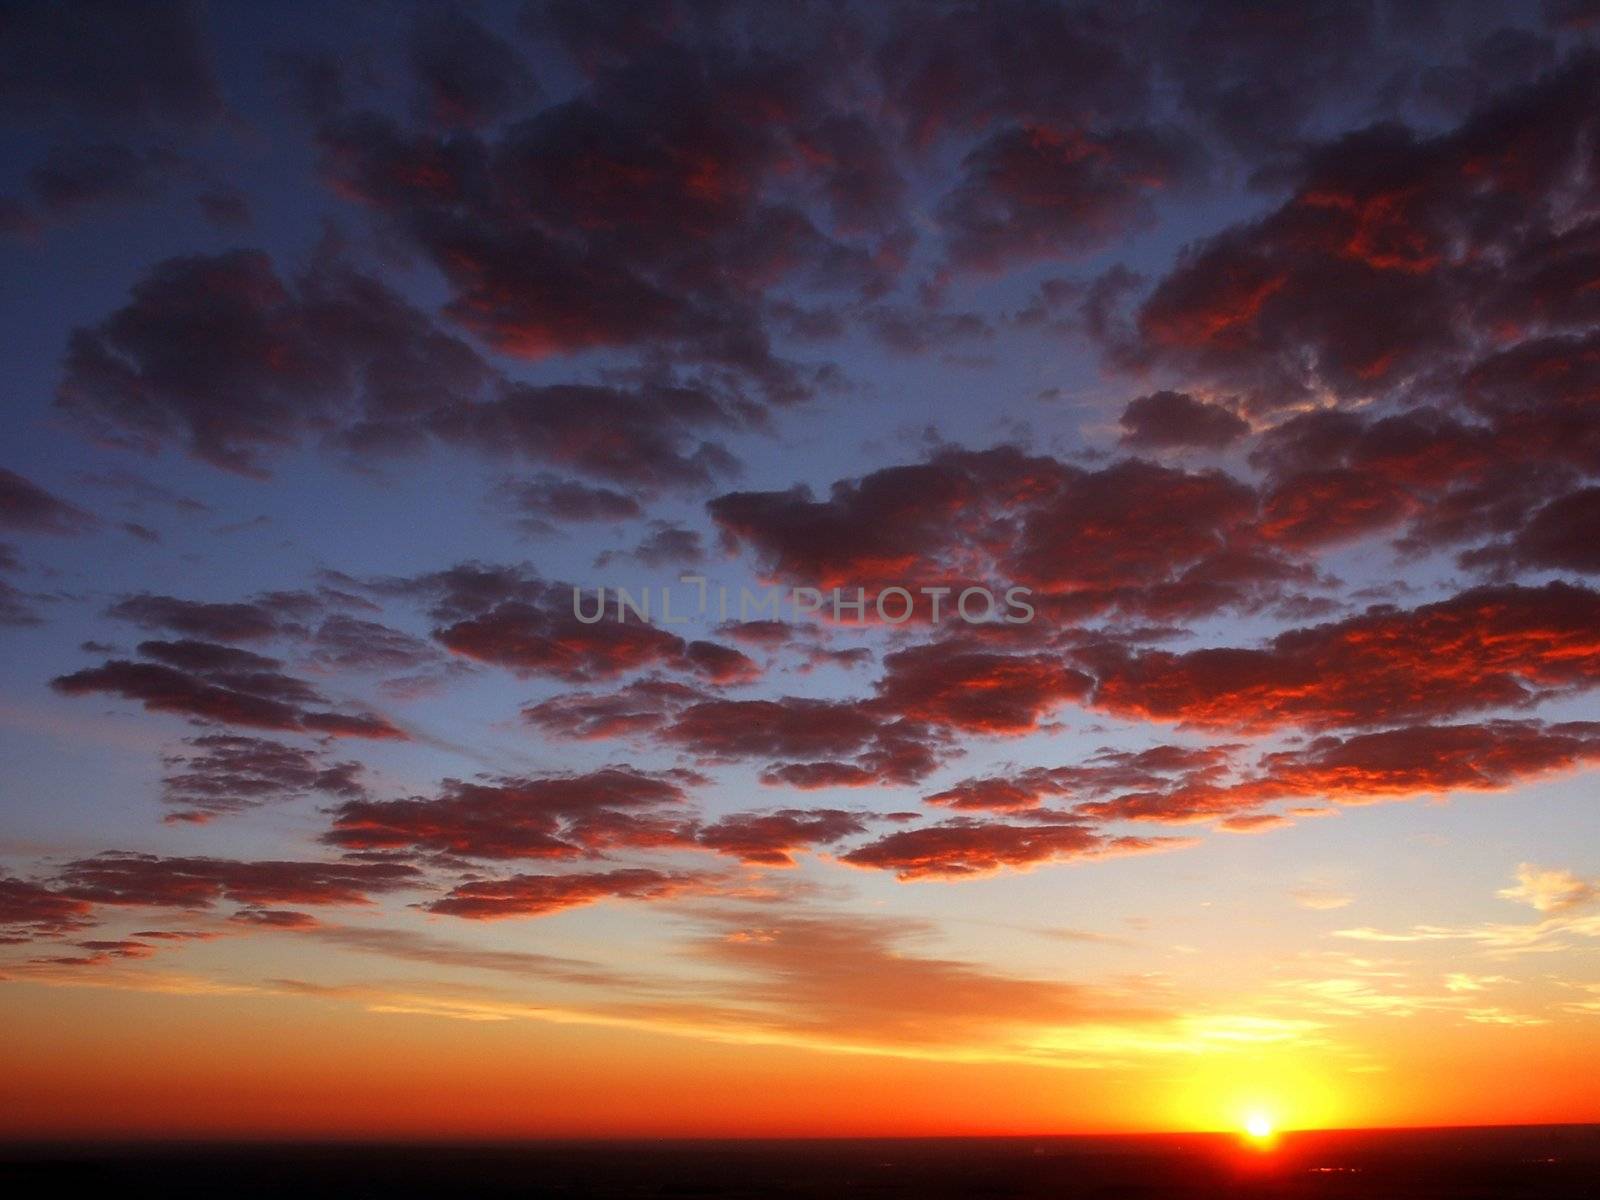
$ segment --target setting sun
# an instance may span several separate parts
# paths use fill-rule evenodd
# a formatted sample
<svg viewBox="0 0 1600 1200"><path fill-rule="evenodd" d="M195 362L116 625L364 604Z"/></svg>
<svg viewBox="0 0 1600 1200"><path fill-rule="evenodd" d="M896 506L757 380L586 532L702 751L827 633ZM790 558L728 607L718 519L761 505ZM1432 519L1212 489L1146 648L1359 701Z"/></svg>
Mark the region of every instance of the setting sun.
<svg viewBox="0 0 1600 1200"><path fill-rule="evenodd" d="M1259 1112L1254 1112L1246 1116L1244 1128L1250 1138L1260 1141L1270 1138L1273 1132L1273 1123L1267 1114Z"/></svg>

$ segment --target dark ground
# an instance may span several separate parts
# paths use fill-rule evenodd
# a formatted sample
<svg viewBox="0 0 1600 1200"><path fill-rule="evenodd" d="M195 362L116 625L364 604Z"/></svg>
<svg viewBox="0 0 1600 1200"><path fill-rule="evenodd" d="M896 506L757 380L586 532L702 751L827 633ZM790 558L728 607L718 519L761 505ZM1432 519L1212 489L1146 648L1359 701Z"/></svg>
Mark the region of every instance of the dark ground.
<svg viewBox="0 0 1600 1200"><path fill-rule="evenodd" d="M1223 1135L1080 1138L558 1143L477 1145L351 1144L0 1146L0 1187L7 1196L43 1195L252 1197L257 1196L376 1198L453 1195L492 1197L909 1197L932 1200L948 1197L1188 1198L1235 1197L1518 1200L1525 1197L1600 1200L1600 1125L1520 1128L1288 1134L1266 1153Z"/></svg>

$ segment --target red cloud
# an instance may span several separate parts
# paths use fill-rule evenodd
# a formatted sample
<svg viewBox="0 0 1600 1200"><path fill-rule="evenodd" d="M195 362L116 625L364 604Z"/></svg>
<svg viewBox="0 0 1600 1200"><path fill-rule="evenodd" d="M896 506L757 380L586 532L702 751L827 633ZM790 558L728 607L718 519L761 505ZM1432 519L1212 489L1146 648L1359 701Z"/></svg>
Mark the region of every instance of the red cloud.
<svg viewBox="0 0 1600 1200"><path fill-rule="evenodd" d="M1307 581L1312 573L1264 542L1257 527L1258 498L1252 488L1219 472L1190 472L1138 460L1125 460L1095 471L1003 447L982 451L943 449L924 464L883 468L856 480L838 481L825 501L806 491L728 493L706 505L729 544L752 547L763 572L799 586L833 587L954 586L958 593L966 580L1013 581L1076 606L1083 615L1114 607L1166 615L1256 605L1277 595L1286 581ZM929 600L918 607L931 615Z"/></svg>
<svg viewBox="0 0 1600 1200"><path fill-rule="evenodd" d="M863 815L836 809L785 809L769 813L735 813L701 828L695 836L699 845L750 863L769 866L793 866L793 853L814 845L837 842L845 837L866 832L867 822Z"/></svg>
<svg viewBox="0 0 1600 1200"><path fill-rule="evenodd" d="M1061 704L1086 697L1094 684L1088 675L1064 666L1057 656L1046 654L1024 655L994 653L958 642L936 643L896 652L885 657L886 672L878 688L879 703L890 712L933 725L974 732L1019 733L1035 729L1043 717Z"/></svg>
<svg viewBox="0 0 1600 1200"><path fill-rule="evenodd" d="M0 945L25 942L35 938L60 936L85 928L92 924L93 907L87 900L40 885L0 875Z"/></svg>
<svg viewBox="0 0 1600 1200"><path fill-rule="evenodd" d="M991 874L1006 868L1027 868L1049 862L1177 847L1188 843L1179 839L1123 837L1105 838L1088 825L1064 822L1026 825L961 820L891 833L841 856L841 861L860 867L891 870L902 880L929 878L961 878Z"/></svg>
<svg viewBox="0 0 1600 1200"><path fill-rule="evenodd" d="M1585 689L1600 683L1600 652L1593 635L1600 622L1600 594L1558 581L1535 589L1511 585L1479 588L1412 610L1377 610L1343 621L1280 633L1262 649L1217 648L1178 653L1154 649L1136 653L1105 645L1079 652L1098 680L1093 703L1118 715L1238 729L1262 729L1291 724L1321 727L1431 718L1507 705L1524 705L1544 696Z"/></svg>
<svg viewBox="0 0 1600 1200"><path fill-rule="evenodd" d="M477 920L488 920L544 916L608 899L661 900L706 889L716 882L716 877L686 873L670 873L644 868L624 868L611 871L563 875L519 875L501 880L483 880L464 883L424 907L431 912Z"/></svg>
<svg viewBox="0 0 1600 1200"><path fill-rule="evenodd" d="M1547 725L1540 722L1499 720L1472 725L1417 725L1343 737L1321 736L1302 748L1265 754L1251 771L1231 783L1211 775L1187 776L1163 785L1074 806L1073 816L1091 821L1138 820L1179 823L1223 817L1230 829L1259 828L1274 823L1253 810L1275 801L1314 799L1354 805L1455 791L1495 791L1553 773L1577 769L1600 758L1600 723L1574 722Z"/></svg>
<svg viewBox="0 0 1600 1200"><path fill-rule="evenodd" d="M348 802L335 809L333 826L323 839L334 845L358 850L409 849L487 859L566 859L598 856L602 850L619 846L667 846L684 844L690 837L687 818L674 810L686 799L683 773L648 774L622 765L576 775L520 779L504 778L480 784L447 780L436 798Z"/></svg>

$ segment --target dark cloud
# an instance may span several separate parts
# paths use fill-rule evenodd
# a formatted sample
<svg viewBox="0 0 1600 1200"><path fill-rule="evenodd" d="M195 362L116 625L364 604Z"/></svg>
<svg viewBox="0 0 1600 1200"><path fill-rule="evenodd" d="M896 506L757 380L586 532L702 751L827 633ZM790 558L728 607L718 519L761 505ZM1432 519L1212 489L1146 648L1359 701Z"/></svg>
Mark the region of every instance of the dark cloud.
<svg viewBox="0 0 1600 1200"><path fill-rule="evenodd" d="M1285 585L1310 581L1310 568L1265 543L1257 526L1259 500L1251 487L1218 471L1190 472L1130 458L1093 471L1005 446L983 451L944 448L923 464L882 468L859 479L838 481L825 501L801 487L784 492L735 492L714 498L706 507L729 545L751 547L763 572L801 586L956 586L963 580L1015 582L1070 603L1080 617L1113 607L1162 618L1234 608L1256 609L1281 596Z"/></svg>
<svg viewBox="0 0 1600 1200"><path fill-rule="evenodd" d="M80 210L98 205L130 203L157 196L180 161L170 150L138 150L120 143L56 144L30 173L30 184L41 208L53 219L69 218Z"/></svg>
<svg viewBox="0 0 1600 1200"><path fill-rule="evenodd" d="M236 232L250 228L253 223L252 213L248 200L241 192L225 187L216 187L203 192L196 197L196 201L207 221L218 230Z"/></svg>
<svg viewBox="0 0 1600 1200"><path fill-rule="evenodd" d="M659 678L644 678L605 692L569 692L523 708L523 718L547 735L578 740L602 740L627 736L655 729L665 722L671 713L689 704L709 699L705 691L680 682Z"/></svg>
<svg viewBox="0 0 1600 1200"><path fill-rule="evenodd" d="M1085 253L1112 241L1150 219L1150 197L1176 183L1192 169L1192 154L1175 132L1123 128L1095 134L1078 127L1035 124L1005 128L989 135L966 155L960 181L941 201L938 213L953 269L994 273L1013 266Z"/></svg>
<svg viewBox="0 0 1600 1200"><path fill-rule="evenodd" d="M303 680L281 673L279 661L228 646L186 640L142 643L139 651L156 662L116 659L54 679L51 686L65 695L108 693L139 702L149 711L179 713L200 722L287 732L298 731L374 739L406 740L407 735L383 718L368 714L345 714L306 708L328 703L320 693ZM224 623L233 620L233 614L223 614ZM213 620L218 614L207 612L204 619ZM235 607L206 605L202 609Z"/></svg>
<svg viewBox="0 0 1600 1200"><path fill-rule="evenodd" d="M431 603L431 614L441 622L433 637L456 654L529 675L546 675L572 682L590 682L648 669L667 669L695 675L719 684L746 681L759 674L758 664L733 648L702 640L688 641L627 609L627 620L616 619L620 600L616 589L605 588L605 617L592 621L580 620L575 609L575 587L539 579L526 570L469 564L408 580L377 581L378 589ZM596 589L582 589L581 610L591 615L597 603ZM637 591L632 598L644 605L653 601L658 592L646 599Z"/></svg>
<svg viewBox="0 0 1600 1200"><path fill-rule="evenodd" d="M328 905L367 904L371 895L419 886L423 876L413 867L397 863L331 863L296 861L244 861L197 857L170 857L128 852L109 852L67 863L52 882L65 895L95 904L203 909L223 900L254 907L281 904Z"/></svg>
<svg viewBox="0 0 1600 1200"><path fill-rule="evenodd" d="M699 564L705 557L705 549L699 532L667 521L655 520L651 523L651 531L632 550L624 552L606 551L596 557L595 566L601 568L625 559L647 567L660 568L674 565L687 566Z"/></svg>
<svg viewBox="0 0 1600 1200"><path fill-rule="evenodd" d="M494 779L482 782L446 781L436 797L386 801L356 800L337 806L326 842L351 850L409 849L480 859L567 859L597 857L617 847L668 847L682 844L691 836L684 807L688 777L681 773L652 774L623 766L564 776Z"/></svg>
<svg viewBox="0 0 1600 1200"><path fill-rule="evenodd" d="M786 768L772 777L787 782L789 772L797 772L800 778L819 770L839 772L838 759L853 759L850 782L909 782L925 775L937 765L934 749L939 739L915 721L899 721L860 703L788 696L773 700L707 700L684 707L656 734L663 743L685 749L708 761L735 761L755 758L808 760L805 766Z"/></svg>
<svg viewBox="0 0 1600 1200"><path fill-rule="evenodd" d="M530 100L538 89L526 65L510 45L457 8L440 7L424 10L411 36L409 50L411 66L417 80L419 107L425 119L443 126L478 126L506 112L513 105Z"/></svg>
<svg viewBox="0 0 1600 1200"><path fill-rule="evenodd" d="M85 532L96 526L95 518L73 505L56 497L25 478L4 468L0 468L0 528L16 531L71 535Z"/></svg>
<svg viewBox="0 0 1600 1200"><path fill-rule="evenodd" d="M327 763L314 751L271 740L237 735L212 734L186 740L184 753L169 754L164 758L163 801L173 809L167 820L201 823L219 816L232 815L265 804L292 799L314 792L346 799L364 795L360 763L350 762Z"/></svg>
<svg viewBox="0 0 1600 1200"><path fill-rule="evenodd" d="M704 430L733 428L736 420L715 396L699 387L645 384L635 388L592 385L564 384L538 387L525 385L507 387L495 400L440 408L427 419L426 430L446 443L464 446L494 458L509 458L572 470L614 483L651 488L701 487L737 471L736 461L721 443L701 437Z"/></svg>
<svg viewBox="0 0 1600 1200"><path fill-rule="evenodd" d="M1547 723L1499 720L1475 725L1416 726L1348 736L1317 738L1304 748L1267 754L1260 762L1262 779L1245 785L1250 788L1280 789L1283 796L1319 797L1347 804L1398 796L1431 795L1457 790L1496 791L1549 773L1572 770L1600 757L1600 722Z"/></svg>
<svg viewBox="0 0 1600 1200"><path fill-rule="evenodd" d="M1200 400L1184 392L1162 391L1137 397L1127 405L1118 421L1125 431L1121 440L1129 444L1156 448L1177 447L1223 448L1249 432L1249 425L1225 406Z"/></svg>
<svg viewBox="0 0 1600 1200"><path fill-rule="evenodd" d="M458 654L528 674L546 674L574 682L612 677L648 667L677 667L717 681L726 681L758 673L754 663L740 653L705 642L689 642L654 625L607 619L585 625L572 614L570 588L541 606L511 601L435 632L439 642Z"/></svg>
<svg viewBox="0 0 1600 1200"><path fill-rule="evenodd" d="M1564 495L1535 510L1523 526L1505 543L1483 547L1465 556L1466 565L1496 565L1595 573L1600 572L1600 487L1590 486Z"/></svg>
<svg viewBox="0 0 1600 1200"><path fill-rule="evenodd" d="M776 356L761 313L760 291L788 275L815 286L866 288L880 285L882 268L869 249L832 238L798 207L765 200L764 182L782 168L793 178L808 169L787 130L827 126L819 79L794 60L758 49L677 45L594 77L583 92L486 137L463 133L444 140L367 112L327 123L321 133L328 174L337 190L370 208L439 268L453 289L448 314L503 353L532 359L602 347L633 349L721 377L769 403L788 403L812 393L828 374ZM817 174L835 180L839 172L822 167Z"/></svg>
<svg viewBox="0 0 1600 1200"><path fill-rule="evenodd" d="M1337 0L1313 0L1288 13L1265 10L1247 0L1217 0L1200 6L1160 6L1142 31L1145 51L1156 57L1181 93L1183 109L1220 138L1226 146L1253 161L1296 148L1299 134L1325 104L1373 101L1373 92L1388 81L1400 64L1385 54L1383 8L1395 6ZM1426 41L1420 29L1416 42Z"/></svg>
<svg viewBox="0 0 1600 1200"><path fill-rule="evenodd" d="M335 613L329 616L319 625L308 646L310 659L320 668L332 671L369 672L416 671L439 664L440 656L437 649L422 639L380 623Z"/></svg>
<svg viewBox="0 0 1600 1200"><path fill-rule="evenodd" d="M261 602L207 602L186 600L172 596L146 593L127 597L113 604L106 614L144 628L166 630L196 639L213 639L224 642L254 641L272 638L284 631L284 615ZM178 665L207 665L188 660ZM170 654L179 652L175 649L157 653Z"/></svg>
<svg viewBox="0 0 1600 1200"><path fill-rule="evenodd" d="M643 507L636 496L613 489L547 475L526 483L508 484L497 492L497 500L517 514L517 524L527 532L537 534L554 532L561 523L573 522L621 521L643 515Z"/></svg>
<svg viewBox="0 0 1600 1200"><path fill-rule="evenodd" d="M281 280L265 253L237 249L223 254L170 259L157 265L135 286L129 303L98 325L72 334L57 397L59 407L101 439L150 451L171 442L213 465L250 475L265 475L268 457L335 427L338 441L355 449L414 444L423 436L417 424L426 413L472 398L489 381L490 371L466 344L436 330L430 320L382 284L325 257L293 284Z"/></svg>
<svg viewBox="0 0 1600 1200"><path fill-rule="evenodd" d="M1143 108L1148 79L1139 52L1124 44L1108 12L1091 5L1078 10L1034 0L1005 0L1001 3L906 10L876 53L892 116L901 122L913 144L924 146L949 132L982 130L1000 117L1081 125L1120 119Z"/></svg>
<svg viewBox="0 0 1600 1200"><path fill-rule="evenodd" d="M620 868L612 871L558 875L519 875L500 880L482 880L463 883L424 907L431 912L476 920L540 917L610 899L659 901L706 891L717 882L717 877L683 872L667 872L644 868Z"/></svg>
<svg viewBox="0 0 1600 1200"><path fill-rule="evenodd" d="M33 598L26 593L0 580L0 626L24 627L42 624L43 620L31 603Z"/></svg>

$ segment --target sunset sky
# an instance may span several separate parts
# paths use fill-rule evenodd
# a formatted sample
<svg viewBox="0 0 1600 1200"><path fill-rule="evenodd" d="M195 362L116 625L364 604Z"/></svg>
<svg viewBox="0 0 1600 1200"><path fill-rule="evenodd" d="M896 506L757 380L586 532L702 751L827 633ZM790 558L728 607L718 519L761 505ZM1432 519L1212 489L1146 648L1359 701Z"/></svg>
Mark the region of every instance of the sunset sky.
<svg viewBox="0 0 1600 1200"><path fill-rule="evenodd" d="M1302 1127L1600 1121L1600 9L1593 4L740 3L736 1L0 5L0 940L0 1137L943 1134ZM1024 589L1032 620L964 620L951 606L966 589ZM810 588L866 598L866 619L792 602ZM617 619L616 588L652 594L654 623ZM573 588L610 598L600 621L575 618ZM874 612L887 587L916 602L903 623ZM777 587L782 612L738 612Z"/></svg>

